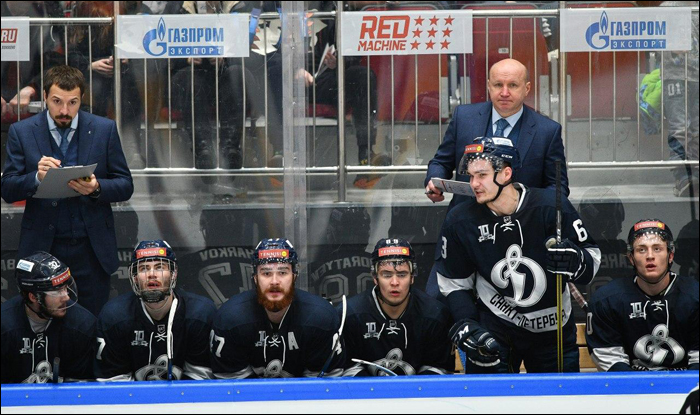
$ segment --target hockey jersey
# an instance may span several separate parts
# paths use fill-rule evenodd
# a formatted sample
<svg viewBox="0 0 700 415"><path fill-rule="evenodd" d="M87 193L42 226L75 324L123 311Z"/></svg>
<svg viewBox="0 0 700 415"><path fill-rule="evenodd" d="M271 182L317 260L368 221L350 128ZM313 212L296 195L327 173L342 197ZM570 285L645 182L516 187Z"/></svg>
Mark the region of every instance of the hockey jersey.
<svg viewBox="0 0 700 415"><path fill-rule="evenodd" d="M60 358L58 378L59 382L92 379L92 357L94 353L94 342L96 319L90 312L78 304L69 308L63 318L51 320L43 332L35 333L32 329L21 296L16 296L2 304L2 328L1 332L2 350L2 383L44 383L51 382L54 376L54 364L56 357Z"/></svg>
<svg viewBox="0 0 700 415"><path fill-rule="evenodd" d="M631 278L615 280L595 293L589 304L591 316L586 337L593 362L602 370L628 370L632 369L652 370L685 369L692 365L698 368L699 332L699 283L691 278L678 276L672 272L672 280L664 293L653 297L644 293L636 283L636 278Z"/></svg>
<svg viewBox="0 0 700 415"><path fill-rule="evenodd" d="M418 289L412 288L406 309L398 319L392 319L384 313L377 298L378 288L374 287L348 300L346 321L343 333L347 353L346 376L386 376L387 373L372 365L353 365L352 358L367 361L386 368L399 375L432 374L446 374L454 371L454 356L452 352L452 344L448 336L451 320L447 307ZM342 315L342 308L337 309Z"/></svg>
<svg viewBox="0 0 700 415"><path fill-rule="evenodd" d="M172 326L173 349L172 370L173 379L192 379L196 380L212 378L209 360L209 336L212 320L216 310L213 301L177 288L174 293L179 303L161 321L153 321L139 298L131 292L115 298L106 304L98 319L96 353L95 376L98 380L109 381L135 380L139 381L158 380L168 380L168 321L170 313L175 313Z"/></svg>
<svg viewBox="0 0 700 415"><path fill-rule="evenodd" d="M334 338L339 328L339 319L330 303L321 298L297 289L294 298L278 327L274 327L268 318L264 308L258 304L255 289L233 297L220 308L215 317L211 337L212 367L215 377L222 379L301 377L316 377L323 370L327 360L333 354L332 360L325 372L330 376L338 376L342 373L345 357L344 352L333 351Z"/></svg>
<svg viewBox="0 0 700 415"><path fill-rule="evenodd" d="M455 322L465 318L478 319L476 308L468 295L463 294L468 291L475 291L480 302L492 313L509 326L535 333L555 331L557 327L556 278L555 274L546 271L547 253L546 240L556 234L555 190L531 188L515 183L520 195L517 208L512 215L497 216L485 205L478 204L475 199L469 198L449 212L443 225L441 238L438 242L436 265L441 292L448 298ZM568 239L580 247L585 257L582 274L575 283L587 284L592 280L600 264L600 251L595 242L586 230L577 212L567 199L562 199L562 239ZM567 284L563 284L563 326L569 320L572 310L571 301Z"/></svg>

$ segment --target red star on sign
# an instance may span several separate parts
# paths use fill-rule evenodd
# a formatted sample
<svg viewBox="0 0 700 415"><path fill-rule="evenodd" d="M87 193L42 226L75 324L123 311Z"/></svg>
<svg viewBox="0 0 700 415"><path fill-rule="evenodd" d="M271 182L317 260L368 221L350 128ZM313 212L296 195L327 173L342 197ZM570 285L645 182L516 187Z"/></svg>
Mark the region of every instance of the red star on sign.
<svg viewBox="0 0 700 415"><path fill-rule="evenodd" d="M418 25L422 25L422 24L424 20L422 17L419 17L415 19L415 24Z"/></svg>
<svg viewBox="0 0 700 415"><path fill-rule="evenodd" d="M448 37L452 34L450 33L454 30L452 30L448 28L442 31L443 33L443 37Z"/></svg>
<svg viewBox="0 0 700 415"><path fill-rule="evenodd" d="M432 29L428 30L428 36L431 37L435 37L437 32L437 30L435 29Z"/></svg>
<svg viewBox="0 0 700 415"><path fill-rule="evenodd" d="M413 41L415 42L411 43L411 48L412 50L416 49L417 50L419 45L421 44L417 41Z"/></svg>
<svg viewBox="0 0 700 415"><path fill-rule="evenodd" d="M427 42L426 45L427 49L433 49L433 47L435 44L435 42L431 41Z"/></svg>
<svg viewBox="0 0 700 415"><path fill-rule="evenodd" d="M452 15L448 16L448 18L445 18L445 25L451 25L454 19L450 16Z"/></svg>
<svg viewBox="0 0 700 415"><path fill-rule="evenodd" d="M435 15L433 18L429 19L430 20L430 24L433 25L438 25L439 17L438 19Z"/></svg>
<svg viewBox="0 0 700 415"><path fill-rule="evenodd" d="M417 29L413 31L414 37L420 37L422 33L423 32L419 29Z"/></svg>
<svg viewBox="0 0 700 415"><path fill-rule="evenodd" d="M441 48L444 49L448 49L448 47L450 43L446 40L442 42L441 43Z"/></svg>

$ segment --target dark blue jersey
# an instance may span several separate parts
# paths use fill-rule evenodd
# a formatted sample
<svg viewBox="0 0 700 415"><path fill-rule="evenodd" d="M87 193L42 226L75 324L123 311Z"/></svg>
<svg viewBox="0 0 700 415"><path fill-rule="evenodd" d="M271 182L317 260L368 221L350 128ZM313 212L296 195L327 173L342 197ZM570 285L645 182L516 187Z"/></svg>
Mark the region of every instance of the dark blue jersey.
<svg viewBox="0 0 700 415"><path fill-rule="evenodd" d="M92 379L92 362L95 350L94 345L96 318L78 303L67 309L64 318L51 320L43 332L34 333L25 310L24 302L22 296L16 296L2 304L2 368L2 383L47 383L53 380L54 362L56 357L60 357L59 372L59 381L84 380Z"/></svg>
<svg viewBox="0 0 700 415"><path fill-rule="evenodd" d="M636 283L636 278L618 279L598 290L589 303L591 318L586 337L592 359L601 370L629 370L633 368L639 369L662 370L687 368L692 365L698 368L699 286L698 282L691 278L677 276L671 273L672 280L668 288L661 294L653 297L644 293Z"/></svg>
<svg viewBox="0 0 700 415"><path fill-rule="evenodd" d="M161 321L152 321L140 299L133 293L124 294L107 303L99 316L97 330L97 348L95 370L95 377L99 380L166 380L168 364L167 348L168 332L167 327L170 313L175 313L172 328L173 349L172 374L174 379L207 379L212 377L209 361L209 337L212 320L216 310L211 300L179 289L174 291L178 302Z"/></svg>
<svg viewBox="0 0 700 415"><path fill-rule="evenodd" d="M448 336L451 320L447 307L418 289L412 288L406 309L398 319L392 319L383 312L377 298L378 288L374 287L348 300L346 320L343 333L347 353L346 376L386 376L385 372L372 365L361 365L353 366L352 358L368 361L384 367L399 375L432 374L446 374L454 371L454 356L452 352L452 344ZM337 310L342 315L342 305Z"/></svg>
<svg viewBox="0 0 700 415"><path fill-rule="evenodd" d="M286 377L316 377L323 368L332 351L335 336L339 328L339 318L330 303L319 297L297 289L292 302L278 327L274 327L268 318L265 310L257 301L256 291L252 290L233 297L220 308L214 320L211 346L212 356L212 368L215 377L225 379L257 377L273 378ZM330 376L340 376L344 363L345 353L334 353L333 358L326 372Z"/></svg>
<svg viewBox="0 0 700 415"><path fill-rule="evenodd" d="M515 187L521 192L518 205L513 215L497 216L485 205L478 204L475 199L470 198L449 212L443 225L436 263L440 288L448 299L455 322L467 317L479 321L472 297L466 293L474 290L480 302L492 313L503 321L506 326L535 333L556 331L556 275L546 271L546 240L556 234L555 190L549 189L531 189L516 183ZM577 212L567 199L562 199L562 239L568 239L580 247L584 255L584 270L577 283L588 284L596 273L600 262L600 250L586 230ZM563 296L564 324L568 321L572 310L568 286L564 284Z"/></svg>

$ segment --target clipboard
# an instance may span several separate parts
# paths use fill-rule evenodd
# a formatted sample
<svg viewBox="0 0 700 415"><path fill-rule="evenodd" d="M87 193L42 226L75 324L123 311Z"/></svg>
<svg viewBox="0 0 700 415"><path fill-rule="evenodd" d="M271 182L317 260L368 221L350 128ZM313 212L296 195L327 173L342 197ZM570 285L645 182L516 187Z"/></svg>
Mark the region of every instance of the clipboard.
<svg viewBox="0 0 700 415"><path fill-rule="evenodd" d="M460 181L449 180L438 178L432 178L431 181L435 187L439 189L443 192L451 193L461 195L471 196L474 197L474 194L469 183Z"/></svg>
<svg viewBox="0 0 700 415"><path fill-rule="evenodd" d="M85 166L75 166L49 169L33 197L39 199L57 199L81 196L81 194L75 191L67 185L69 181L91 176L96 168L97 163Z"/></svg>

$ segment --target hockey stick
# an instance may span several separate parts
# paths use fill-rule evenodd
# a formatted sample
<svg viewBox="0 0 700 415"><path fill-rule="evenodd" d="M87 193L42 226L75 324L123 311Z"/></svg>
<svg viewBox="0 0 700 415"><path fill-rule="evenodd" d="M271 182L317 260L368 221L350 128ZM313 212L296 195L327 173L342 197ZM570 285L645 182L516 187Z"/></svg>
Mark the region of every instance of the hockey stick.
<svg viewBox="0 0 700 415"><path fill-rule="evenodd" d="M318 378L322 378L325 374L329 367L334 355L335 355L337 346L338 346L341 340L347 313L347 306L346 297L344 294L342 297L342 311L343 309L341 324L338 332L336 341L332 344L332 350L321 371L318 376Z"/></svg>
<svg viewBox="0 0 700 415"><path fill-rule="evenodd" d="M170 315L169 316L167 330L167 356L168 360L167 373L167 380L173 380L173 355L174 341L173 337L172 328L177 307L178 303L178 299L174 298L171 305Z"/></svg>
<svg viewBox="0 0 700 415"><path fill-rule="evenodd" d="M53 367L52 382L55 384L59 383L60 360L60 357L57 356L56 358L55 356L53 363Z"/></svg>
<svg viewBox="0 0 700 415"><path fill-rule="evenodd" d="M562 321L563 317L562 300L562 274L558 273L556 275L556 295L557 317L557 365L558 373L563 373L563 328ZM556 239L557 245L561 243L562 224L561 203L561 160L556 160L555 164L556 168L556 198L555 202L556 212Z"/></svg>

